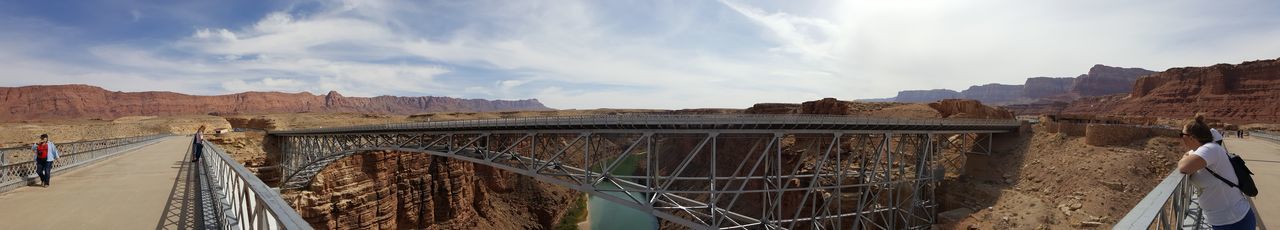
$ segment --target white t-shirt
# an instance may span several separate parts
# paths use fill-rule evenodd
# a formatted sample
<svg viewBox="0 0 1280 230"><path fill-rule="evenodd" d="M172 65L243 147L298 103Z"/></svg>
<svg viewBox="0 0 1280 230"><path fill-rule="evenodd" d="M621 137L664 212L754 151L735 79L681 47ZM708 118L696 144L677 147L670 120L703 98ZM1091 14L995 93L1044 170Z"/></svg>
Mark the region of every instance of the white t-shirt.
<svg viewBox="0 0 1280 230"><path fill-rule="evenodd" d="M1199 204L1202 209L1207 222L1212 225L1224 225L1236 223L1241 220L1251 208L1247 199L1238 188L1232 187L1217 178L1207 170L1201 169L1191 176L1193 184L1202 192L1199 198ZM1226 149L1215 143L1207 143L1192 152L1207 162L1206 168L1211 169L1220 176L1238 185L1238 179L1230 162Z"/></svg>

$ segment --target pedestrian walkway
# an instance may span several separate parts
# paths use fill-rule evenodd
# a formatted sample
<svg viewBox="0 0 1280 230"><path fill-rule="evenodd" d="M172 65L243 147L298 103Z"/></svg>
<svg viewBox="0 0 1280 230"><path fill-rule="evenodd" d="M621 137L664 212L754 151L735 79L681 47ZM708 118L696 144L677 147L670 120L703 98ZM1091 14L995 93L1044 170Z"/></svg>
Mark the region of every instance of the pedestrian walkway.
<svg viewBox="0 0 1280 230"><path fill-rule="evenodd" d="M202 208L193 163L187 162L190 137L170 137L159 142L83 168L52 178L52 187L29 186L0 194L0 228L7 229L194 229L203 228L200 212Z"/></svg>
<svg viewBox="0 0 1280 230"><path fill-rule="evenodd" d="M1254 173L1253 177L1258 186L1260 193L1253 201L1262 220L1271 225L1280 224L1280 144L1253 137L1243 139L1235 138L1226 138L1224 143L1229 151L1239 155L1246 160L1246 163ZM1268 226L1279 228L1280 226Z"/></svg>

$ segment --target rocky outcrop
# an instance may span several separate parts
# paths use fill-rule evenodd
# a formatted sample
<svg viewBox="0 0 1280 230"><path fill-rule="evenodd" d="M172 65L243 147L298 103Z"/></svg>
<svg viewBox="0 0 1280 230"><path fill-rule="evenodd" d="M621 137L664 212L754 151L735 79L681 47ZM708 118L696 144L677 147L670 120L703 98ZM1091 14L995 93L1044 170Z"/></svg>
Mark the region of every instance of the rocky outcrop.
<svg viewBox="0 0 1280 230"><path fill-rule="evenodd" d="M989 104L1001 104L1020 101L1023 97L1024 85L1006 85L993 83L979 86L972 86L961 92L963 98L977 100Z"/></svg>
<svg viewBox="0 0 1280 230"><path fill-rule="evenodd" d="M1209 117L1232 123L1273 123L1280 122L1280 106L1275 100L1280 97L1280 60L1261 60L1241 63L1237 65L1222 64L1206 67L1194 67L1174 68L1140 78L1131 86L1132 94L1087 98L1072 102L1063 112L1077 114L1122 115L1131 115L1176 118L1188 118L1199 112L1206 113Z"/></svg>
<svg viewBox="0 0 1280 230"><path fill-rule="evenodd" d="M1041 77L1035 77L1026 79L1023 89L1022 96L1028 98L1049 98L1066 94L1071 91L1075 78L1063 78Z"/></svg>
<svg viewBox="0 0 1280 230"><path fill-rule="evenodd" d="M362 97L346 97L334 91L324 95L315 95L307 93L251 92L213 96L199 96L165 92L114 92L90 85L58 85L47 86L0 87L0 108L5 109L0 114L0 122L80 118L89 119L112 119L125 116L158 116L224 114L292 113L303 112L342 112L396 114L412 114L429 112L467 111L484 112L488 111L549 110L535 99L515 101L468 99L429 96L413 97L380 96L368 98Z"/></svg>
<svg viewBox="0 0 1280 230"><path fill-rule="evenodd" d="M994 119L1013 119L1015 115L1011 112L1002 108L985 106L980 102L975 100L953 99L948 99L932 103L928 105L936 110L945 118L971 118Z"/></svg>
<svg viewBox="0 0 1280 230"><path fill-rule="evenodd" d="M919 102L930 102L937 101L942 99L963 98L963 95L953 90L943 89L934 89L932 90L912 90L900 91L894 99L895 102L904 102L908 103Z"/></svg>
<svg viewBox="0 0 1280 230"><path fill-rule="evenodd" d="M1132 84L1140 77L1156 72L1138 68L1127 68L1113 67L1102 65L1096 65L1089 69L1089 73L1077 77L1072 87L1071 92L1079 96L1085 97L1115 94L1121 94L1130 92Z"/></svg>
<svg viewBox="0 0 1280 230"><path fill-rule="evenodd" d="M1035 77L1026 79L1023 85L988 84L972 86L961 92L943 89L927 90L912 90L900 91L893 101L900 102L931 102L943 99L972 99L981 101L986 104L999 105L1036 103L1043 104L1049 104L1056 101L1067 102L1085 96L1098 96L1129 92L1132 84L1137 78L1154 72L1139 68L1127 68L1113 67L1099 64L1091 67L1088 73L1072 78ZM868 99L862 101L877 101L886 99Z"/></svg>
<svg viewBox="0 0 1280 230"><path fill-rule="evenodd" d="M358 154L336 161L317 176L312 186L306 190L288 191L283 196L316 229L550 229L557 223L569 206L580 194L572 190L493 168L462 161L422 154L379 151Z"/></svg>
<svg viewBox="0 0 1280 230"><path fill-rule="evenodd" d="M744 111L744 113L749 114L789 114L796 113L800 106L800 104L788 103L758 103L749 108Z"/></svg>

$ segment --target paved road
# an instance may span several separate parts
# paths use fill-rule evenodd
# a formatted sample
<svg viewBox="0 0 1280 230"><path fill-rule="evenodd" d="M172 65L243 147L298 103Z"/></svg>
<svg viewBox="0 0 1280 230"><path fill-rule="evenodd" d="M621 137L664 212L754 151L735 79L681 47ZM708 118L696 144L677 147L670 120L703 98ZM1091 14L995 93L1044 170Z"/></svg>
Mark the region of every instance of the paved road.
<svg viewBox="0 0 1280 230"><path fill-rule="evenodd" d="M1276 225L1280 223L1280 144L1257 138L1249 137L1244 139L1232 138L1226 138L1225 144L1229 151L1241 155L1255 175L1253 177L1259 188L1260 193L1253 201L1262 220L1266 220L1270 227L1280 227Z"/></svg>
<svg viewBox="0 0 1280 230"><path fill-rule="evenodd" d="M191 163L186 163L187 137L172 137L155 144L52 178L52 187L24 187L0 195L0 228L7 229L179 229L202 228L196 211L200 208L194 187L188 187L192 178Z"/></svg>

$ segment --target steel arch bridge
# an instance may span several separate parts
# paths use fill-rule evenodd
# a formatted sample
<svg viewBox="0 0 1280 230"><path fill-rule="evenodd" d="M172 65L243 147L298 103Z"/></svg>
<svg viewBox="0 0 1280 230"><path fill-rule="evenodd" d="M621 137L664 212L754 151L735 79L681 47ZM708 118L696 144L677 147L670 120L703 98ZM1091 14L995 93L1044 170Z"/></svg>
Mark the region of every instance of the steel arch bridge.
<svg viewBox="0 0 1280 230"><path fill-rule="evenodd" d="M939 204L933 195L945 171L964 153L990 153L992 134L1013 132L1021 125L1016 120L896 119L842 116L786 115L626 115L604 116L549 117L394 124L272 132L270 136L282 152L283 189L307 188L317 174L334 161L365 151L384 150L428 154L498 168L587 193L652 214L658 218L694 229L876 229L929 228Z"/></svg>

